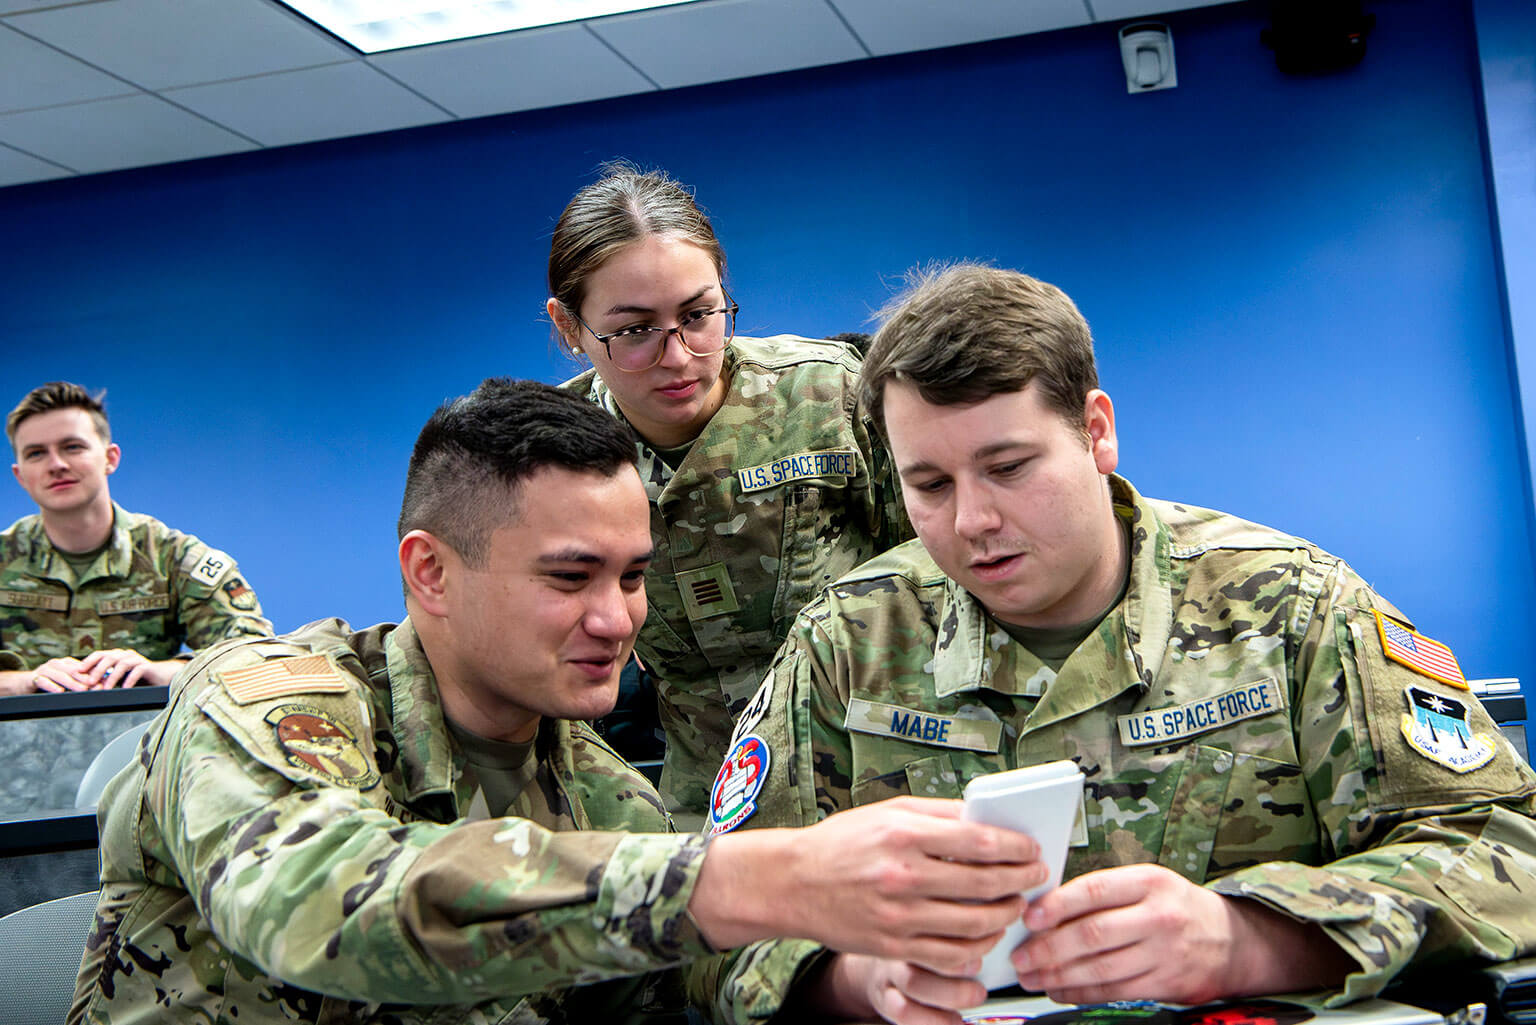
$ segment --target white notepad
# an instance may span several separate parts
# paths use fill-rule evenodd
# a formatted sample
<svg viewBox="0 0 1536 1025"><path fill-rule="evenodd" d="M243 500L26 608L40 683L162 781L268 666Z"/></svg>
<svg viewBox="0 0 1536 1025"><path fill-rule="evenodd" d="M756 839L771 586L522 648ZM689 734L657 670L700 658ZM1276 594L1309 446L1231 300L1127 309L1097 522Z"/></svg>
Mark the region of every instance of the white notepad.
<svg viewBox="0 0 1536 1025"><path fill-rule="evenodd" d="M965 786L963 819L1009 828L1030 835L1041 847L1041 859L1050 870L1046 882L1024 893L1031 900L1060 884L1072 827L1082 799L1083 774L1073 761L1062 760L975 777ZM1008 955L1028 936L1028 929L1017 919L985 958L978 978L989 990L1016 984L1018 978Z"/></svg>

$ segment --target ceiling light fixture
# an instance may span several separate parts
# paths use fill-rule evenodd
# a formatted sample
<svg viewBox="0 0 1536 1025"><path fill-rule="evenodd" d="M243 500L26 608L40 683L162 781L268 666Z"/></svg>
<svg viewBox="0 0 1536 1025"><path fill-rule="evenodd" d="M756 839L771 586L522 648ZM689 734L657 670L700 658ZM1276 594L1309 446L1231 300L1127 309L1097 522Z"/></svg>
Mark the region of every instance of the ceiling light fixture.
<svg viewBox="0 0 1536 1025"><path fill-rule="evenodd" d="M279 0L305 18L363 53L374 53L661 7L693 2L699 0Z"/></svg>

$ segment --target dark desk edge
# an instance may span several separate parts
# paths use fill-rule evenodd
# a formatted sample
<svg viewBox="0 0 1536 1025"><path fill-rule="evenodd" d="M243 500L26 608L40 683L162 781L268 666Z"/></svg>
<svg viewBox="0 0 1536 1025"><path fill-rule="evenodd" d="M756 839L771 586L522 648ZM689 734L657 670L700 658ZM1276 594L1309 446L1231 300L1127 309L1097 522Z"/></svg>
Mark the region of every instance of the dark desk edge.
<svg viewBox="0 0 1536 1025"><path fill-rule="evenodd" d="M21 816L0 818L0 857L49 853L59 851L95 848L98 842L96 809L82 810L70 809L49 812L31 813Z"/></svg>
<svg viewBox="0 0 1536 1025"><path fill-rule="evenodd" d="M0 698L0 721L68 716L88 714L162 709L168 701L169 686L155 686L78 692L26 694Z"/></svg>

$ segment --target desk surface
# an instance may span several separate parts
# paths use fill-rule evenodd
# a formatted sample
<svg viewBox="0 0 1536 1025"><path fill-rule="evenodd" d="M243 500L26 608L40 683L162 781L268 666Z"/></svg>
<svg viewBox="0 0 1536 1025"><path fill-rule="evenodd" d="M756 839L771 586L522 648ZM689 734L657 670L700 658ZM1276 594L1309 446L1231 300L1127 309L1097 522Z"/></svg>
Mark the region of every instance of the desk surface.
<svg viewBox="0 0 1536 1025"><path fill-rule="evenodd" d="M1028 1022L1032 1025L1444 1025L1446 1019L1440 1012L1389 1000L1369 999L1338 1009L1324 1009L1282 999L1259 998L1224 1001L1193 1007L1140 1002L1078 1006L1057 1004L1044 996L1016 996L990 999L985 1005L962 1014L968 1025L1015 1025Z"/></svg>

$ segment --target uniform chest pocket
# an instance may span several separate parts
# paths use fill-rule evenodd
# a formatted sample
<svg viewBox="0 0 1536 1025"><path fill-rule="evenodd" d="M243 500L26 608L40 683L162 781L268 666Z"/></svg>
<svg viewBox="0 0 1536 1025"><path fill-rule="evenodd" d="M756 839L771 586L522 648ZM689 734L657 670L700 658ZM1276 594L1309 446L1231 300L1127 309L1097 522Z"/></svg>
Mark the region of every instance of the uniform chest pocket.
<svg viewBox="0 0 1536 1025"><path fill-rule="evenodd" d="M318 1025L369 1025L381 1021L395 1022L399 1025L454 1025L471 1020L504 1025L519 1023L543 1023L551 1020L536 1011L530 998L511 998L479 1005L462 1004L443 1006L429 1006L350 1001L336 997L302 994L314 998L313 1017L304 1018ZM301 1010L308 1010L301 1002Z"/></svg>
<svg viewBox="0 0 1536 1025"><path fill-rule="evenodd" d="M28 662L35 665L54 657L73 655L68 619L70 596L67 592L42 592L0 591L0 648L14 652L28 651Z"/></svg>
<svg viewBox="0 0 1536 1025"><path fill-rule="evenodd" d="M153 659L169 658L179 650L181 643L179 626L167 612L169 601L154 608L130 608L117 612L114 605L104 602L107 611L100 612L100 643L102 647L131 648Z"/></svg>
<svg viewBox="0 0 1536 1025"><path fill-rule="evenodd" d="M1176 750L1142 753L1108 773L1101 771L1090 772L1085 786L1089 847L1070 852L1067 875L1124 864L1155 862L1197 883L1205 881L1234 759L1230 751L1191 743Z"/></svg>
<svg viewBox="0 0 1536 1025"><path fill-rule="evenodd" d="M962 798L965 784L974 777L1004 770L995 757L967 752L948 752L906 761L892 771L855 782L849 794L854 805L862 805L899 795L953 799Z"/></svg>
<svg viewBox="0 0 1536 1025"><path fill-rule="evenodd" d="M1153 860L1198 884L1250 864L1279 859L1308 859L1318 848L1316 824L1299 767L1262 756L1198 744L1188 744L1173 751L1141 758L1110 777L1090 777L1090 850L1082 852L1078 871Z"/></svg>
<svg viewBox="0 0 1536 1025"><path fill-rule="evenodd" d="M866 526L851 507L857 493L844 478L819 478L786 485L784 496L784 520L779 557L779 575L773 601L775 633L783 637L798 612L819 594L821 589L874 554Z"/></svg>

